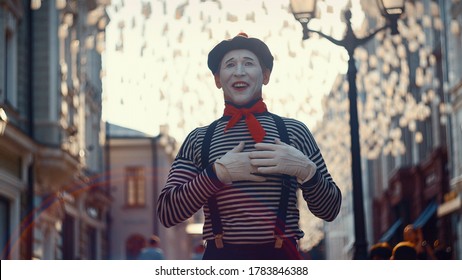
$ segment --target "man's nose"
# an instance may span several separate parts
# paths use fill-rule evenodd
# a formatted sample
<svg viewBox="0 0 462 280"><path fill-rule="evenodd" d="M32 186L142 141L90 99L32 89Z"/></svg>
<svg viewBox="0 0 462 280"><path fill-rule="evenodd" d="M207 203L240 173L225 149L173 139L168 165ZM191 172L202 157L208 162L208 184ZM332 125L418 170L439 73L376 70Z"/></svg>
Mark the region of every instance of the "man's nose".
<svg viewBox="0 0 462 280"><path fill-rule="evenodd" d="M235 74L236 76L240 76L245 75L246 71L245 73L245 68L242 64L238 64L236 68Z"/></svg>

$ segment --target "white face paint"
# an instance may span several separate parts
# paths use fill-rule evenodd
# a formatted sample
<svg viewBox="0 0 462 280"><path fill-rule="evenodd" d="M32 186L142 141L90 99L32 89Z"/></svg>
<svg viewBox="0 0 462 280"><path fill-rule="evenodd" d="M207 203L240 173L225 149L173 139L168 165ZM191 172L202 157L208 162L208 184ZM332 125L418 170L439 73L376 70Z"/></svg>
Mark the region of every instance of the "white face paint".
<svg viewBox="0 0 462 280"><path fill-rule="evenodd" d="M258 57L251 51L244 49L237 49L229 52L224 56L220 64L219 73L215 74L215 82L217 87L223 89L224 97L225 101L231 102L236 105L245 105L252 101L262 97L262 86L268 84L271 72L271 71L265 69L261 66Z"/></svg>

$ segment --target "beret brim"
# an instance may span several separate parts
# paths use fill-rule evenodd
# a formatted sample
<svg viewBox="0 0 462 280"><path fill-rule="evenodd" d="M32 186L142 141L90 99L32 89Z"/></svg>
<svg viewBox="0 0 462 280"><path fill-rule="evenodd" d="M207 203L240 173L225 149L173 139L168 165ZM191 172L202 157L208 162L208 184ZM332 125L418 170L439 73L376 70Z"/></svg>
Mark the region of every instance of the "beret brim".
<svg viewBox="0 0 462 280"><path fill-rule="evenodd" d="M208 61L207 63L209 68L213 74L217 74L221 61L225 54L232 50L241 49L246 49L254 53L261 61L267 69L272 70L273 66L273 57L268 47L265 43L260 40L256 38L248 38L246 34L240 34L230 39L222 41L218 44L209 52L208 57Z"/></svg>

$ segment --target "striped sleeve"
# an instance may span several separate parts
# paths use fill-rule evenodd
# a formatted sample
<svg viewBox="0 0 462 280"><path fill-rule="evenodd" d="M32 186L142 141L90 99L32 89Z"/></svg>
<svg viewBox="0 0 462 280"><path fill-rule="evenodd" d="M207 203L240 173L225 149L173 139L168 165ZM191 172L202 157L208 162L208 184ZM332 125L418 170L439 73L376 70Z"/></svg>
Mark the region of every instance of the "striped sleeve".
<svg viewBox="0 0 462 280"><path fill-rule="evenodd" d="M223 185L218 179L211 165L202 170L198 167L199 152L198 148L203 141L198 141L201 129L196 129L188 135L172 165L167 180L166 184L161 193L158 200L157 211L160 222L166 227L171 227L186 220L199 210L206 203L208 198L218 191Z"/></svg>
<svg viewBox="0 0 462 280"><path fill-rule="evenodd" d="M337 216L341 208L342 196L341 192L331 176L328 170L316 141L306 125L296 120L291 119L287 119L286 122L291 140L292 144L310 158L317 166L317 170L314 176L309 180L301 185L303 197L312 213L316 216L326 221L333 221Z"/></svg>

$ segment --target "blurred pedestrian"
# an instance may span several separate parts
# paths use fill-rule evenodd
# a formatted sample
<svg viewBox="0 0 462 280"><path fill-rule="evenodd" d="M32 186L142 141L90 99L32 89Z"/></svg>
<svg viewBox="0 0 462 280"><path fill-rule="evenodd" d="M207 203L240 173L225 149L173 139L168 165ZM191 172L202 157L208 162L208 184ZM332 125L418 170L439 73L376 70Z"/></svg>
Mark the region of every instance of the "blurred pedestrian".
<svg viewBox="0 0 462 280"><path fill-rule="evenodd" d="M163 260L165 259L163 250L160 247L160 238L156 235L152 235L149 240L147 246L143 248L138 256L138 260Z"/></svg>
<svg viewBox="0 0 462 280"><path fill-rule="evenodd" d="M417 253L417 259L425 260L430 259L434 259L433 249L429 243L426 240L423 235L422 229L420 228L415 228L413 224L409 224L404 228L403 233L403 241L407 241L412 243Z"/></svg>
<svg viewBox="0 0 462 280"><path fill-rule="evenodd" d="M392 260L417 260L417 252L414 246L414 244L408 241L402 241L395 245L392 251L391 261Z"/></svg>
<svg viewBox="0 0 462 280"><path fill-rule="evenodd" d="M438 240L437 239L434 243L434 256L436 260L449 260L453 259L453 251L451 246L449 246Z"/></svg>
<svg viewBox="0 0 462 280"><path fill-rule="evenodd" d="M387 243L389 242L381 242L375 244L370 248L369 253L369 259L374 260L390 260L390 259L392 255L392 247Z"/></svg>
<svg viewBox="0 0 462 280"><path fill-rule="evenodd" d="M203 256L205 249L204 244L200 243L193 248L193 253L191 259L195 260L199 260L203 258Z"/></svg>

